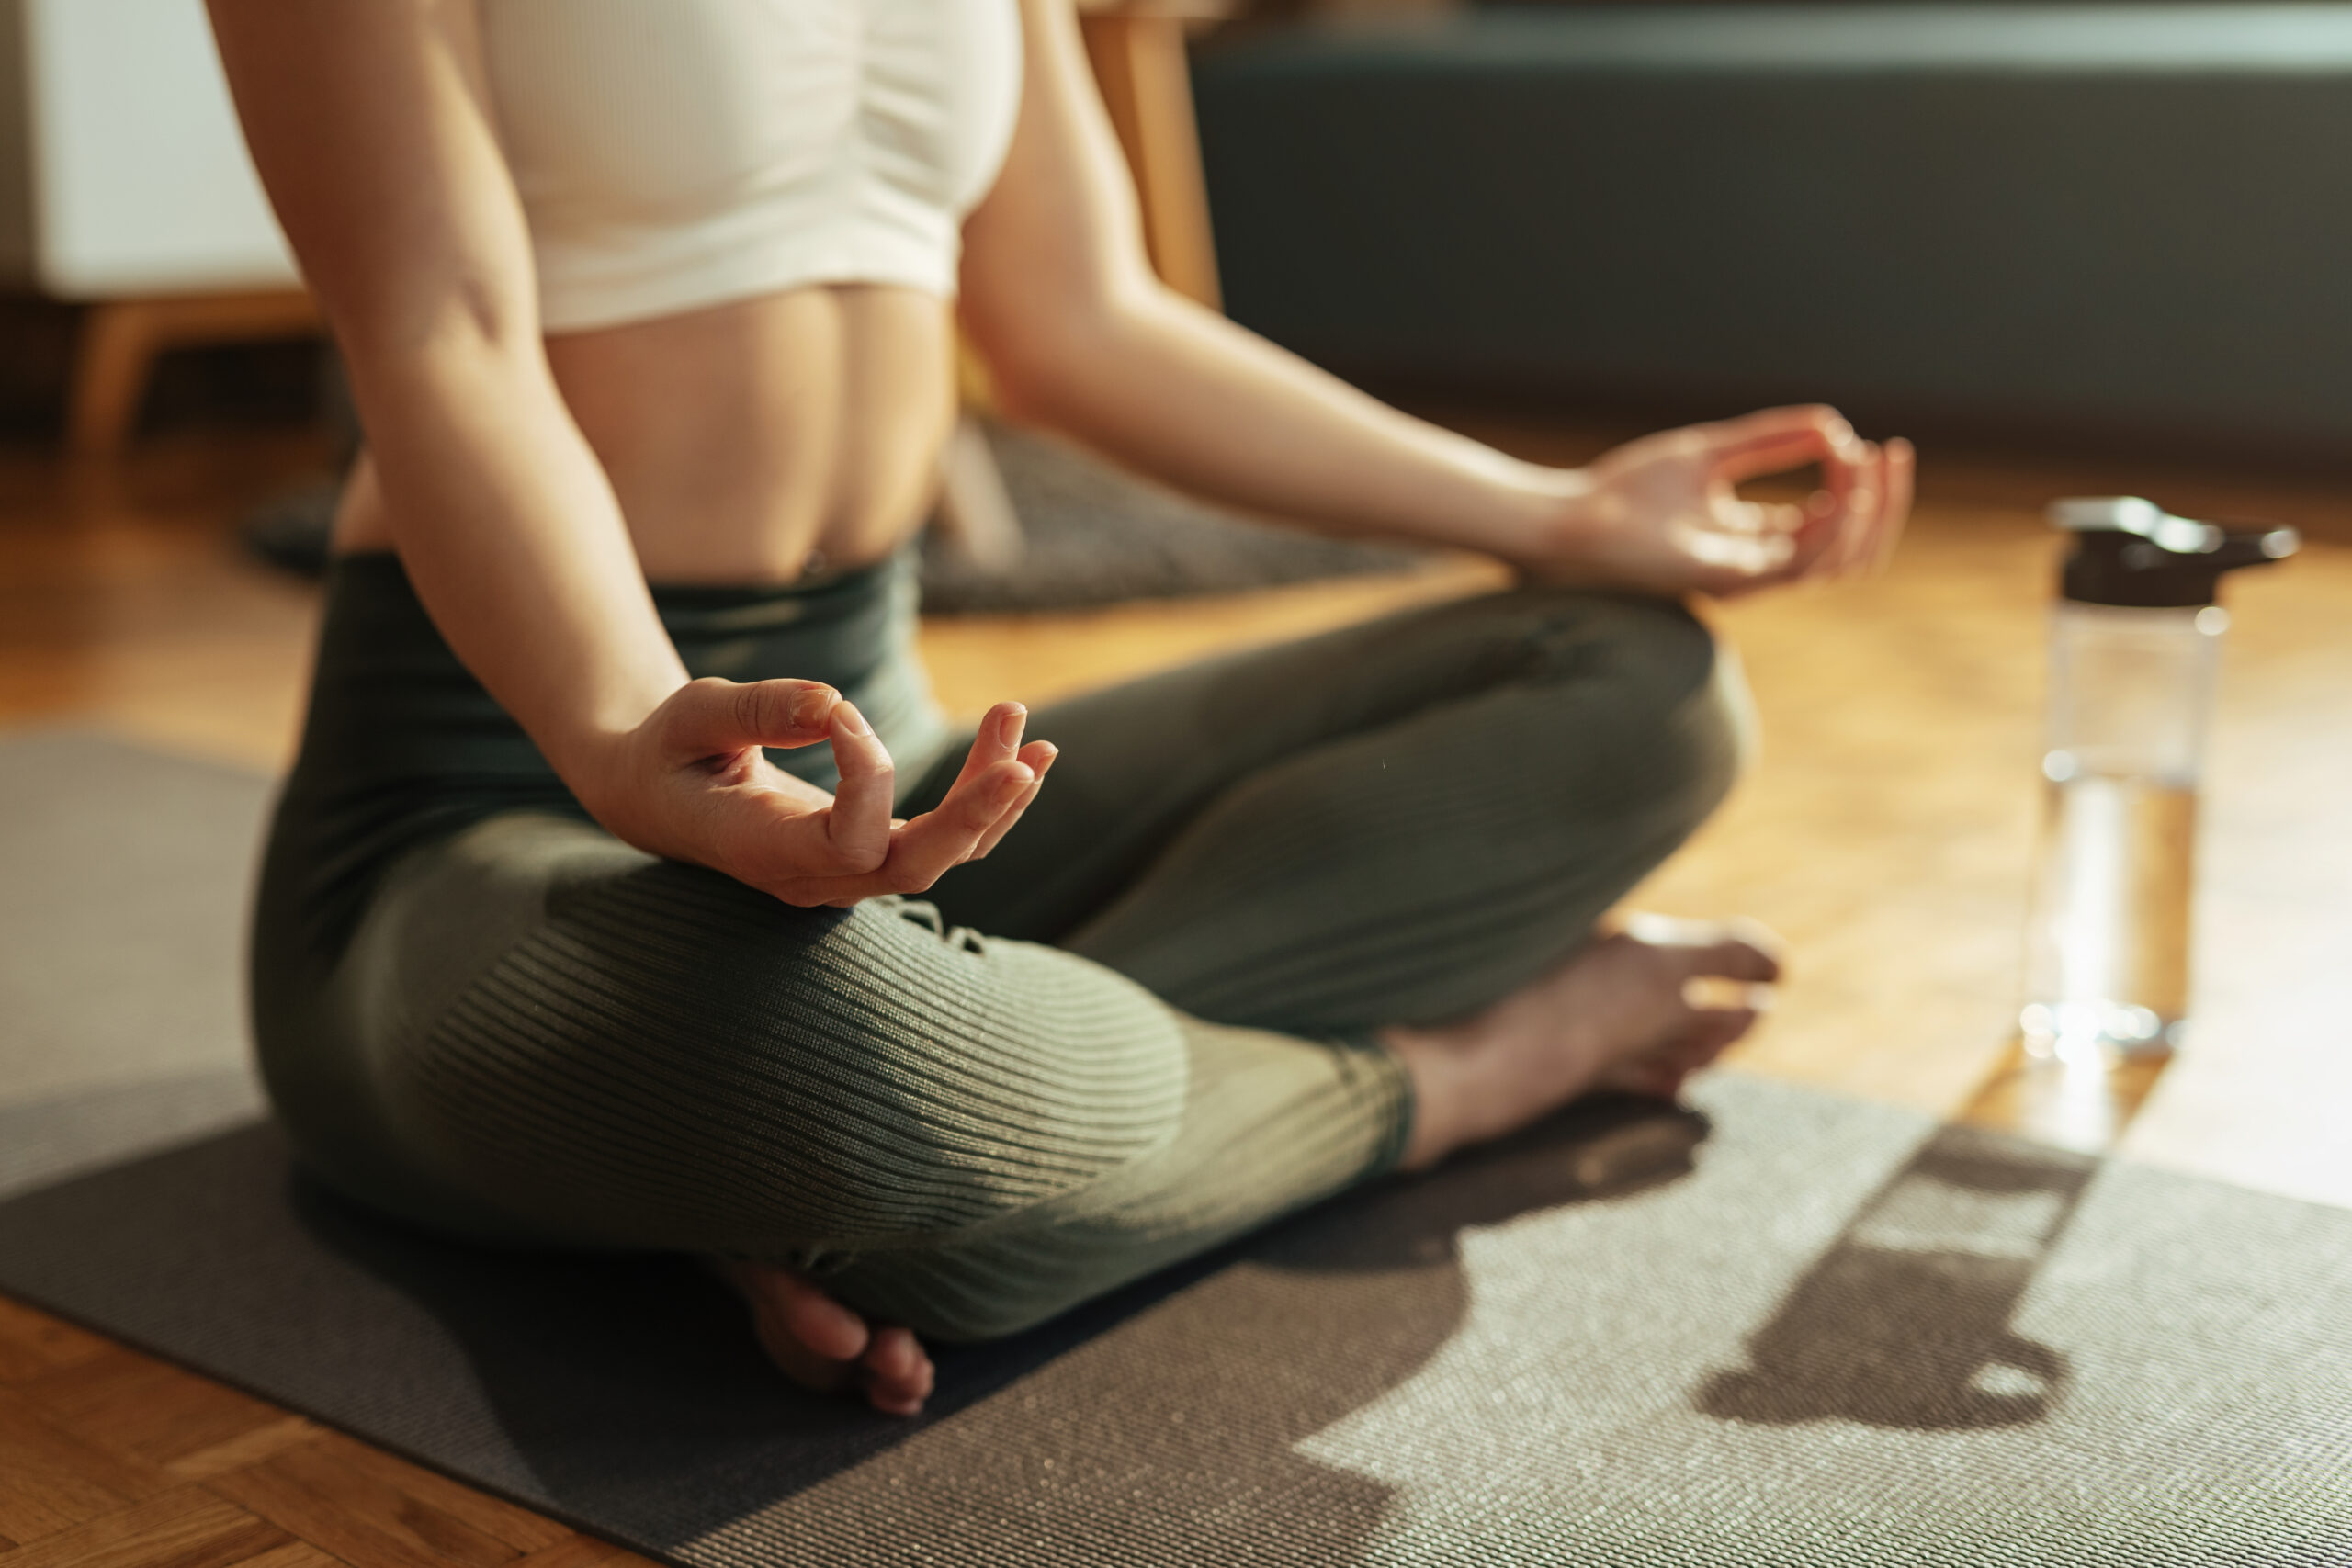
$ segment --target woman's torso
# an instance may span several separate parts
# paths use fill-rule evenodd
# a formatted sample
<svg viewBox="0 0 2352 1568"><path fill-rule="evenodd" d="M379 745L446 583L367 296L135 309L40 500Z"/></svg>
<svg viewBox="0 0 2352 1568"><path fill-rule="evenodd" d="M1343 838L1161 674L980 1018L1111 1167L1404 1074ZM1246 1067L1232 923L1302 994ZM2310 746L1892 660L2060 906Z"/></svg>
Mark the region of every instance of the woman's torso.
<svg viewBox="0 0 2352 1568"><path fill-rule="evenodd" d="M880 558L917 526L935 490L936 457L956 409L952 299L961 218L994 178L1020 97L1020 37L1013 0L480 0L489 95L532 231L550 364L560 391L613 483L649 578L677 581L769 581ZM364 463L337 526L341 549L381 548L393 536Z"/></svg>

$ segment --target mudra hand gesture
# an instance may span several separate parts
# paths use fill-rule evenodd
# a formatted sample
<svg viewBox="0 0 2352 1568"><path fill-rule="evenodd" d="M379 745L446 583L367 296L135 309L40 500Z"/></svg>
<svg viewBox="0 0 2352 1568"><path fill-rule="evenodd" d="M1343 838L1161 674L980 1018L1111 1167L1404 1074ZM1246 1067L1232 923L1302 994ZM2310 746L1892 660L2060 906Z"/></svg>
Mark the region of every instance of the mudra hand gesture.
<svg viewBox="0 0 2352 1568"><path fill-rule="evenodd" d="M935 808L908 821L892 816L896 769L885 746L853 704L824 683L786 678L743 683L705 678L680 687L622 740L614 789L600 793L599 819L616 835L643 850L716 869L792 905L847 907L874 895L920 893L955 865L987 855L1034 801L1057 750L1049 741L1022 742L1028 712L1020 703L1000 703L984 716L958 779ZM775 766L762 749L801 747L829 741L841 776L837 790L827 792Z"/></svg>
<svg viewBox="0 0 2352 1568"><path fill-rule="evenodd" d="M1812 405L1762 411L1735 419L1656 433L1612 449L1578 472L1581 483L1518 563L1538 578L1673 594L1692 592L1728 598L1801 580L1838 578L1876 567L1891 553L1909 508L1914 464L1912 446L1899 438L1883 445L1862 440L1834 409ZM1818 463L1824 485L1801 503L1763 503L1742 499L1734 489L1737 481Z"/></svg>

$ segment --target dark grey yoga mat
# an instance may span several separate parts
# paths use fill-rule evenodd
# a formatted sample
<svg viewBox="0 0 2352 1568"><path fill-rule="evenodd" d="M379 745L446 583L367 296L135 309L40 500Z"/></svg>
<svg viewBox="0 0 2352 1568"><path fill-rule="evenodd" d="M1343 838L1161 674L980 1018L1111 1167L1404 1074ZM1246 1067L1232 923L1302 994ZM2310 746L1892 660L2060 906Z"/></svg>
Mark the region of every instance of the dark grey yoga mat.
<svg viewBox="0 0 2352 1568"><path fill-rule="evenodd" d="M0 1196L56 1176L253 1116L262 1101L247 1063L243 998L243 932L249 879L269 785L250 772L156 752L88 729L19 730L0 740Z"/></svg>
<svg viewBox="0 0 2352 1568"><path fill-rule="evenodd" d="M1724 1074L1698 1090L1713 1125L1638 1106L1592 1107L1423 1180L1369 1190L1014 1343L947 1355L933 1412L905 1424L797 1393L760 1363L729 1299L679 1261L489 1254L448 1246L374 1222L298 1180L267 1125L250 1123L0 1202L0 1287L602 1532L688 1564L1739 1563L2344 1564L2352 1555L2352 1213L1937 1127L1912 1114ZM88 1169L250 1112L232 977L262 780L63 731L0 744L0 1191Z"/></svg>
<svg viewBox="0 0 2352 1568"><path fill-rule="evenodd" d="M678 1261L492 1254L450 1247L376 1223L295 1179L266 1125L238 1131L0 1204L0 1287L628 1543L688 1564L1521 1563L2338 1564L2352 1559L2352 1213L2044 1150L1756 1078L1720 1075L1700 1092L1713 1129L1678 1176L1697 1120L1600 1106L1434 1176L1356 1193L1219 1257L1010 1344L947 1354L933 1412L904 1423L794 1392L758 1362L730 1300Z"/></svg>

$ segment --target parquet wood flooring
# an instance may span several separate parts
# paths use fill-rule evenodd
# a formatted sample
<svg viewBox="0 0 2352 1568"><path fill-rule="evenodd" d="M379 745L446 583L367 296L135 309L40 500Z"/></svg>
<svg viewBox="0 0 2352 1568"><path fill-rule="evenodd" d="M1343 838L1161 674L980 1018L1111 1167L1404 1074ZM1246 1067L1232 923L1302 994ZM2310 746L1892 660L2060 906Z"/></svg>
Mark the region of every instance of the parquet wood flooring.
<svg viewBox="0 0 2352 1568"><path fill-rule="evenodd" d="M584 1568L646 1561L255 1400L16 1304L0 1300L0 1562L16 1568L324 1568L338 1562L359 1568Z"/></svg>
<svg viewBox="0 0 2352 1568"><path fill-rule="evenodd" d="M1930 452L1917 525L1893 571L1874 581L1719 607L1754 681L1766 739L1762 762L1723 815L1634 899L1671 912L1756 914L1790 939L1792 970L1780 1010L1736 1058L1749 1068L1947 1113L1967 1107L2007 1046L2037 803L2041 622L2053 547L2037 515L2049 495L2134 490L2188 512L2277 517L2321 534L2303 559L2233 585L2233 630L2206 805L2198 929L2198 1037L2152 1088L2122 1145L2137 1156L2288 1193L2351 1203L2352 1010L2352 819L2338 806L2352 751L2352 483L2007 459L1942 463ZM426 1563L588 1568L637 1559L256 1400L0 1299L0 1568L414 1568ZM290 752L314 596L236 556L228 527L237 511L321 457L301 437L185 437L160 441L109 467L0 454L0 726L94 723L153 744L272 769ZM945 702L967 712L1006 694L1035 702L1235 644L1286 637L1499 581L1490 567L1455 561L1412 579L1326 583L1210 602L929 624L923 647ZM1480 433L1536 455L1572 460L1600 435L1489 420ZM1993 1121L2019 1112L1979 1100Z"/></svg>

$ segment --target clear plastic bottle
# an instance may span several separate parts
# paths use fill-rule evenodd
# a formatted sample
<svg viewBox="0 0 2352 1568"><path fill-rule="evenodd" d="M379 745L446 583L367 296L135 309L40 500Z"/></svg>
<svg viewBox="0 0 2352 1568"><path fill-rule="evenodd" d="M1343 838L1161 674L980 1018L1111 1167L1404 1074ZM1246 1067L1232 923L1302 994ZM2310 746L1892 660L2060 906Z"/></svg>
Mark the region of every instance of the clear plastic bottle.
<svg viewBox="0 0 2352 1568"><path fill-rule="evenodd" d="M2169 1050L2180 1044L2187 1015L2198 785L2227 613L2214 602L2224 572L2284 558L2300 546L2291 528L2234 529L2168 515L2147 501L2126 497L2062 500L2051 508L2052 522L2075 536L2052 626L2049 713L2042 768L2047 788L2029 932L2027 1000L2018 1019L2026 1048L2034 1055L2079 1062Z"/></svg>

